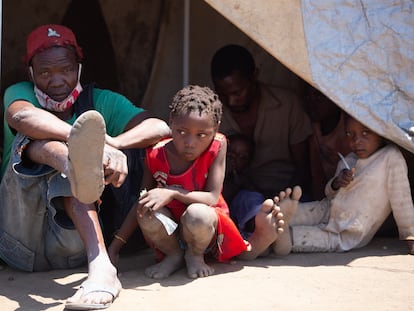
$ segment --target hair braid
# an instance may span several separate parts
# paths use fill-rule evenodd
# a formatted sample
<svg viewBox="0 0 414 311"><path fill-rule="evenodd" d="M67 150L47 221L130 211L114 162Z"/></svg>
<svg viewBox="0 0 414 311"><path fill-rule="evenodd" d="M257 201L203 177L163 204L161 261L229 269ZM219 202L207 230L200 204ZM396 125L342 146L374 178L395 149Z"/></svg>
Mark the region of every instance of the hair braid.
<svg viewBox="0 0 414 311"><path fill-rule="evenodd" d="M195 111L200 115L204 113L211 116L215 124L220 124L222 116L222 105L217 94L212 91L209 87L203 87L195 85L190 85L185 87L176 93L169 108L171 109L171 117L174 117L178 115L185 114Z"/></svg>

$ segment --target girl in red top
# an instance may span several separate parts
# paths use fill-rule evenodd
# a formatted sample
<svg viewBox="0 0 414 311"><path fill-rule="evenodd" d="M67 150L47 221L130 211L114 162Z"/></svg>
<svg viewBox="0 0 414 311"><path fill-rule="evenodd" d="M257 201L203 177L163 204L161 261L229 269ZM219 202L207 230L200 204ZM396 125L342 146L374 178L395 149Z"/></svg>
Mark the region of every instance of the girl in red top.
<svg viewBox="0 0 414 311"><path fill-rule="evenodd" d="M254 258L266 249L277 238L277 229L283 226L282 215L278 206L270 199L264 205L260 222L261 234L268 236L259 240L257 234L251 243L243 239L229 216L228 207L221 194L221 190L225 172L225 163L227 143L225 137L218 132L222 114L222 107L217 95L207 87L189 86L176 93L171 106L170 123L172 138L166 139L146 150L146 167L143 179L143 185L148 191L143 192L136 205L128 215L109 248L109 253L112 261L116 261L121 247L139 225L147 241L160 254L158 263L146 269L147 276L158 279L165 278L186 264L189 277L193 278L209 276L214 272L213 268L205 263L204 257L207 253L219 261L225 262L236 256L242 256L243 252L253 254Z"/></svg>

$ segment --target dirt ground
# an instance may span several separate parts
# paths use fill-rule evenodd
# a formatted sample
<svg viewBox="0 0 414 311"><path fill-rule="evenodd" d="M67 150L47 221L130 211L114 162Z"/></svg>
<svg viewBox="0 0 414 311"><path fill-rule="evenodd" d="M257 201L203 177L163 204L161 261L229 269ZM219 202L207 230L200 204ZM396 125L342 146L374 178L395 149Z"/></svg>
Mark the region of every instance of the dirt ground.
<svg viewBox="0 0 414 311"><path fill-rule="evenodd" d="M145 310L191 311L218 310L359 310L414 310L414 256L407 254L405 244L393 238L377 238L365 248L345 253L291 254L285 257L270 256L250 262L237 262L233 264L213 264L217 272L213 276L194 280L187 278L184 269L177 272L166 280L156 281L144 276L143 269L154 261L153 253L148 249L121 258L119 271L123 289L118 297L108 311ZM25 273L4 266L0 268L0 310L64 310L65 299L72 294L86 276L86 268L33 273Z"/></svg>

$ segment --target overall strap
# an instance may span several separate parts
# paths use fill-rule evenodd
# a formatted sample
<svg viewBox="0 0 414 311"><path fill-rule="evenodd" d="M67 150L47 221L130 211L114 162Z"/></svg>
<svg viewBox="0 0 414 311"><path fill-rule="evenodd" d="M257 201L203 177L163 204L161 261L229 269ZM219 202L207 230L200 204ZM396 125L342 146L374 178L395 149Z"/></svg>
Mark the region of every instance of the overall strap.
<svg viewBox="0 0 414 311"><path fill-rule="evenodd" d="M94 82L88 84L83 87L83 91L80 93L75 103L74 104L74 109L76 116L78 116L85 112L89 110L93 110L94 108L93 95L93 90L95 86Z"/></svg>

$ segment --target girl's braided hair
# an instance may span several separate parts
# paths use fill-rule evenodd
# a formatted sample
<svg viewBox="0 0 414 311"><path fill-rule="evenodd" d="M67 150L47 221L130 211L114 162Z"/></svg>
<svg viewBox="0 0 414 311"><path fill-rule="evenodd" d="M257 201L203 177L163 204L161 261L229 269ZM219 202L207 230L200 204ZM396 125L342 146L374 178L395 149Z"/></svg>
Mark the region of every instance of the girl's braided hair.
<svg viewBox="0 0 414 311"><path fill-rule="evenodd" d="M178 115L186 114L197 110L200 116L204 113L211 116L215 124L218 125L220 124L222 116L222 105L217 94L212 91L209 87L203 87L195 85L190 85L185 87L176 93L169 108L171 109L171 116L172 118Z"/></svg>

